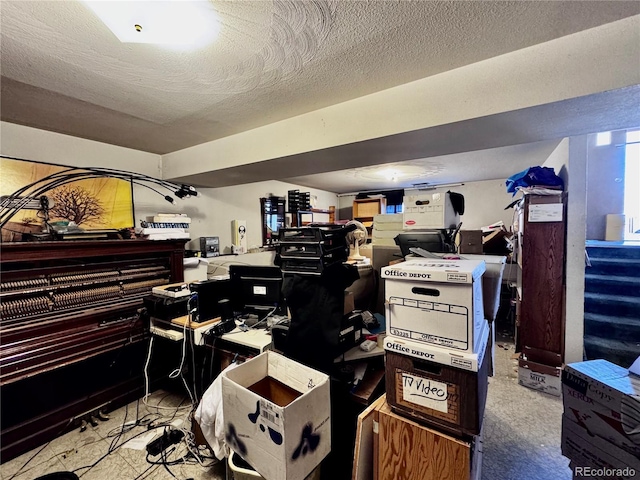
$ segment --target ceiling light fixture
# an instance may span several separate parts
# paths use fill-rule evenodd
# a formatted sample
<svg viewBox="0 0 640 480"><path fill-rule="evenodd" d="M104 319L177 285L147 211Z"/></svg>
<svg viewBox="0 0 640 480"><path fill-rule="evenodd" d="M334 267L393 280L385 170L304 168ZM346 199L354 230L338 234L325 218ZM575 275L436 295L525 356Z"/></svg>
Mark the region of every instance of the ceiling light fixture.
<svg viewBox="0 0 640 480"><path fill-rule="evenodd" d="M385 180L395 182L393 183L405 182L435 175L442 170L442 166L438 164L427 165L419 164L411 164L405 163L403 164L391 164L376 166L358 168L348 171L352 176L368 180L377 181Z"/></svg>
<svg viewBox="0 0 640 480"><path fill-rule="evenodd" d="M197 48L213 42L218 35L220 26L217 14L210 1L173 0L169 1L117 1L88 1L84 2L114 34L122 43L142 43L163 45L175 48Z"/></svg>

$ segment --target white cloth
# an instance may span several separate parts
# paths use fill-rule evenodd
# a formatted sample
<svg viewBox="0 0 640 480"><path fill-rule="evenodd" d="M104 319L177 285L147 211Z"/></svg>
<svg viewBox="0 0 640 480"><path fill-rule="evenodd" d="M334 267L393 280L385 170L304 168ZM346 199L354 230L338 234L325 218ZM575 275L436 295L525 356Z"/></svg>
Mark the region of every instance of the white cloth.
<svg viewBox="0 0 640 480"><path fill-rule="evenodd" d="M204 436L216 457L221 460L228 456L229 450L225 440L222 398L221 379L221 375L218 376L204 393L199 405L194 416L200 427ZM224 370L226 371L234 368L239 365L233 362Z"/></svg>

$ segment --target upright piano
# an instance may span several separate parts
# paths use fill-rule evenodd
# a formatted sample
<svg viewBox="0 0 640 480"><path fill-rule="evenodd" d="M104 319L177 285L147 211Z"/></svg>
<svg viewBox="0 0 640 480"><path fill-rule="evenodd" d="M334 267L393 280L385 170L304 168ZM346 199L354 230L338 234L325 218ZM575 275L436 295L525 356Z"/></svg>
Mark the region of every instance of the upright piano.
<svg viewBox="0 0 640 480"><path fill-rule="evenodd" d="M140 395L144 387L143 372L149 338L149 325L140 315L143 297L150 294L152 287L183 280L184 240L153 241L132 239L128 240L109 240L3 243L0 248L0 332L1 462L6 461L62 433L73 421L110 404L121 404Z"/></svg>

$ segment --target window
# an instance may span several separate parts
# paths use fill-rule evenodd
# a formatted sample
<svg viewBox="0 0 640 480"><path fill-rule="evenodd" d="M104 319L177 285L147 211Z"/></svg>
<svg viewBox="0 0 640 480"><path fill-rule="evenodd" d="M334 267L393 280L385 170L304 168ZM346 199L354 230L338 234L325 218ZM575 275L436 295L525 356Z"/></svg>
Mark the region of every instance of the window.
<svg viewBox="0 0 640 480"><path fill-rule="evenodd" d="M596 146L603 146L610 145L611 143L611 133L610 131L608 132L601 132L596 135Z"/></svg>

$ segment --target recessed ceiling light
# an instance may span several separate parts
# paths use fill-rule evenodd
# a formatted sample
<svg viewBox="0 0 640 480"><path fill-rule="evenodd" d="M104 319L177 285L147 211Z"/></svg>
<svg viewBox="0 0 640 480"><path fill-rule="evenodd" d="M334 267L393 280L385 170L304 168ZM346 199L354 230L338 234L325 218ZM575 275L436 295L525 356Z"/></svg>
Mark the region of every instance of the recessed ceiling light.
<svg viewBox="0 0 640 480"><path fill-rule="evenodd" d="M185 48L197 48L212 42L217 36L220 28L218 17L210 1L173 0L169 1L130 1L113 0L109 1L88 1L84 2L116 36L122 43L143 43L164 45L172 47Z"/></svg>

